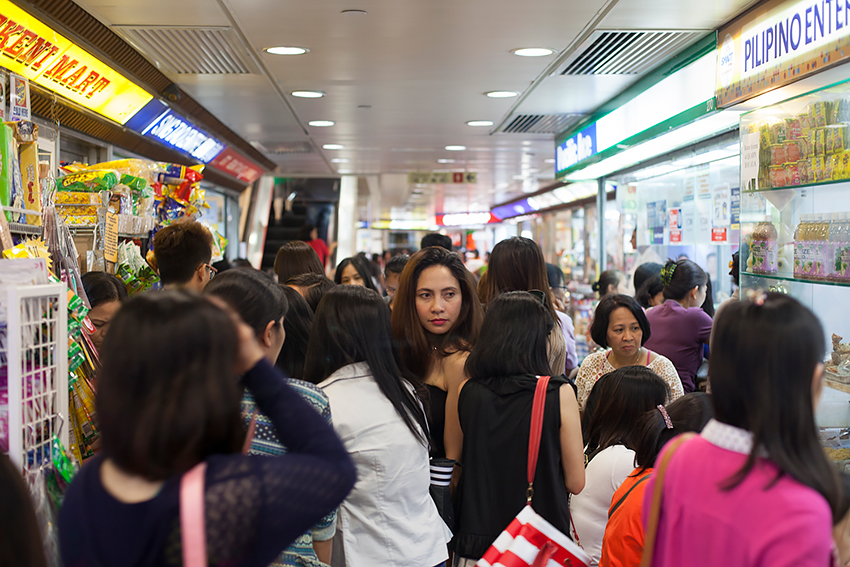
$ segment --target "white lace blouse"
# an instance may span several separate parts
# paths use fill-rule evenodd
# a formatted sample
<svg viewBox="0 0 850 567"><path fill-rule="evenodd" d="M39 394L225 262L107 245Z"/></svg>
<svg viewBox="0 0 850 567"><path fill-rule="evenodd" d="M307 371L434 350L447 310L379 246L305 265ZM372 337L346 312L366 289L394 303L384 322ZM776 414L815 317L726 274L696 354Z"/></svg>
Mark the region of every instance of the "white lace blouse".
<svg viewBox="0 0 850 567"><path fill-rule="evenodd" d="M615 370L608 358L610 350L592 353L584 359L576 379L578 408L583 412L588 397L596 381L604 375ZM682 383L674 366L670 360L657 353L652 353L656 356L646 366L660 376L670 387L671 396L668 402L676 400L684 395Z"/></svg>

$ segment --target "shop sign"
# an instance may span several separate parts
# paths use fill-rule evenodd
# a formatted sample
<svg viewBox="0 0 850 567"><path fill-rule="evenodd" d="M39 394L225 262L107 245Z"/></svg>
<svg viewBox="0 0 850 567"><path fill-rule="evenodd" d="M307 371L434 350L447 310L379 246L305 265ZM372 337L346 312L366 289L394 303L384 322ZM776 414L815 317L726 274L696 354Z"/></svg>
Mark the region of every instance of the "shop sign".
<svg viewBox="0 0 850 567"><path fill-rule="evenodd" d="M436 224L440 226L460 226L479 225L503 222L490 212L482 212L480 213L441 214L436 215Z"/></svg>
<svg viewBox="0 0 850 567"><path fill-rule="evenodd" d="M679 243L679 245L682 241L682 230L676 229L672 229L669 231L670 239L670 244Z"/></svg>
<svg viewBox="0 0 850 567"><path fill-rule="evenodd" d="M528 197L519 201L495 207L491 211L492 214L498 218L503 219L511 218L536 212L537 209L530 204Z"/></svg>
<svg viewBox="0 0 850 567"><path fill-rule="evenodd" d="M226 148L214 159L210 163L210 165L239 180L250 184L257 180L263 173L262 169L230 148Z"/></svg>
<svg viewBox="0 0 850 567"><path fill-rule="evenodd" d="M731 189L730 206L730 228L733 230L740 230L740 209L741 205L740 200L740 187L734 187Z"/></svg>
<svg viewBox="0 0 850 567"><path fill-rule="evenodd" d="M596 154L598 149L596 137L596 123L594 123L564 141L556 148L555 163L556 173L563 171Z"/></svg>
<svg viewBox="0 0 850 567"><path fill-rule="evenodd" d="M413 172L408 174L408 184L473 184L477 183L477 172Z"/></svg>
<svg viewBox="0 0 850 567"><path fill-rule="evenodd" d="M159 142L185 153L203 163L208 163L218 156L225 148L224 144L196 127L187 120L169 109L165 111L144 129L141 134L154 139Z"/></svg>
<svg viewBox="0 0 850 567"><path fill-rule="evenodd" d="M16 6L8 0L0 0L0 65L28 79L41 86L116 122L123 124L153 98L151 94L127 79L115 70Z"/></svg>
<svg viewBox="0 0 850 567"><path fill-rule="evenodd" d="M752 98L764 92L790 83L850 58L850 3L846 0L803 0L795 2L784 0L770 0L722 29L719 34L716 86L718 105L724 107Z"/></svg>
<svg viewBox="0 0 850 567"><path fill-rule="evenodd" d="M727 228L713 228L711 231L711 241L718 243L727 242Z"/></svg>

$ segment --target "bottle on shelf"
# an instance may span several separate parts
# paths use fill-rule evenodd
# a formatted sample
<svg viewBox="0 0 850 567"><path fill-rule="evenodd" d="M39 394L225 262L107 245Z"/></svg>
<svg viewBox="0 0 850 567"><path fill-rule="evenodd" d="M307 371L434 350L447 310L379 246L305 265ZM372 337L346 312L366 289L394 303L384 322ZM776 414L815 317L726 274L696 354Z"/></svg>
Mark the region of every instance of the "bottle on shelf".
<svg viewBox="0 0 850 567"><path fill-rule="evenodd" d="M829 247L830 215L821 213L816 215L815 227L813 231L812 240L814 244L814 263L810 278L816 280L826 280L828 273L828 253Z"/></svg>
<svg viewBox="0 0 850 567"><path fill-rule="evenodd" d="M753 273L775 275L778 270L778 232L768 216L765 220L757 224L752 235L752 245L751 249L752 263L752 269Z"/></svg>
<svg viewBox="0 0 850 567"><path fill-rule="evenodd" d="M794 237L794 249L793 274L795 278L802 278L805 274L807 239L806 237L808 229L809 215L801 213L799 222L795 230Z"/></svg>
<svg viewBox="0 0 850 567"><path fill-rule="evenodd" d="M831 281L842 283L850 283L850 213L844 212L834 214L833 222L830 231L830 247L829 251L830 257L829 265Z"/></svg>

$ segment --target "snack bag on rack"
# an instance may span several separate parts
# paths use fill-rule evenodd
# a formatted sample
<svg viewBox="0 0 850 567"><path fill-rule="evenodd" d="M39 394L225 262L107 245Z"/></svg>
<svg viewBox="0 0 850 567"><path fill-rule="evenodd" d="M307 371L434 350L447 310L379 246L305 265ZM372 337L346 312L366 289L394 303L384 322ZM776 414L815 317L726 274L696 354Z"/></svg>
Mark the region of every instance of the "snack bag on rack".
<svg viewBox="0 0 850 567"><path fill-rule="evenodd" d="M29 210L41 211L42 206L41 189L38 168L38 144L34 142L20 144L20 165L22 178L24 198L24 207ZM26 215L26 223L30 225L41 226L42 222L40 215ZM21 124L21 122L17 122L14 124Z"/></svg>
<svg viewBox="0 0 850 567"><path fill-rule="evenodd" d="M96 192L111 190L119 181L120 177L119 173L113 170L84 170L77 173L73 173L60 178L56 180L56 187L57 191L73 191Z"/></svg>
<svg viewBox="0 0 850 567"><path fill-rule="evenodd" d="M13 200L13 196L14 176L13 172L14 166L14 138L12 129L3 123L0 127L0 205L5 207L12 206ZM6 210L5 215L8 222L14 222L18 216Z"/></svg>

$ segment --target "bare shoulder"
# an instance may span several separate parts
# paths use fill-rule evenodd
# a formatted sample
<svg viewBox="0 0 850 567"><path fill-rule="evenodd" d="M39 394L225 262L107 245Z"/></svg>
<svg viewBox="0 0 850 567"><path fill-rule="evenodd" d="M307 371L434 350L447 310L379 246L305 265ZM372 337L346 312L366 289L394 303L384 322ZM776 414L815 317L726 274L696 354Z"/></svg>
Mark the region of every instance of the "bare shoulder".
<svg viewBox="0 0 850 567"><path fill-rule="evenodd" d="M470 352L466 351L456 351L446 356L443 360L444 375L446 380L447 385L458 387L467 379L465 372L465 365Z"/></svg>

